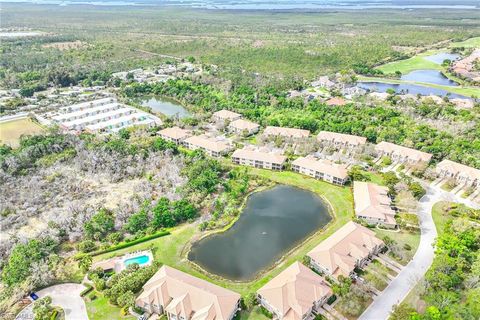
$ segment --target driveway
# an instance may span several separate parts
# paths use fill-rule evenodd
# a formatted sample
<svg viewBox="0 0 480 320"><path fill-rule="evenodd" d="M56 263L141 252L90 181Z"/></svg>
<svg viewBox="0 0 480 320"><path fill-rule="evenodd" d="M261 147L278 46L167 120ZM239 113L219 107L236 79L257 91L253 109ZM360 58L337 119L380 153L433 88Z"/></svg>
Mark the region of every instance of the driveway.
<svg viewBox="0 0 480 320"><path fill-rule="evenodd" d="M35 293L41 298L49 295L52 299L52 305L61 307L64 311L66 320L88 320L88 317L85 304L83 300L80 296L81 291L85 289L84 285L72 283L62 284L52 286L41 290ZM34 319L33 314L33 304L30 304L17 315L16 319L21 320Z"/></svg>
<svg viewBox="0 0 480 320"><path fill-rule="evenodd" d="M403 300L424 275L432 263L434 256L434 249L433 245L437 235L437 231L431 215L432 207L436 202L443 201L459 202L478 209L478 205L433 186L427 186L427 193L419 202L418 214L421 232L420 244L413 258L387 287L372 303L359 318L359 320L381 320L388 319L392 310L394 305L401 303Z"/></svg>

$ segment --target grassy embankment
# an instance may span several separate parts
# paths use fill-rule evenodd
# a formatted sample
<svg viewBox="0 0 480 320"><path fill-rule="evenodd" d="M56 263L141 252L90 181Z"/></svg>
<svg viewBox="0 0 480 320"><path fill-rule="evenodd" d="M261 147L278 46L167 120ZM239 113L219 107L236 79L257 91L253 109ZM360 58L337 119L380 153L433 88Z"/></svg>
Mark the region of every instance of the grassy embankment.
<svg viewBox="0 0 480 320"><path fill-rule="evenodd" d="M45 130L39 125L30 119L28 118L24 118L0 123L0 144L5 144L9 145L14 148L19 146L20 138L23 135L33 135L43 133Z"/></svg>
<svg viewBox="0 0 480 320"><path fill-rule="evenodd" d="M193 275L207 280L221 286L238 292L244 295L250 292L254 292L292 263L303 258L305 254L327 237L351 219L353 214L352 196L350 188L334 186L328 183L304 177L292 172L275 172L259 169L252 169L251 174L268 179L280 184L288 184L312 191L324 198L332 206L334 218L325 230L318 232L310 237L300 246L287 254L283 261L257 279L249 282L235 282L209 275L197 269L187 260L186 255L189 243L200 235L197 226L185 224L172 230L171 235L142 243L132 247L97 256L93 261L97 261L124 254L132 251L149 249L153 251L155 260L171 266Z"/></svg>

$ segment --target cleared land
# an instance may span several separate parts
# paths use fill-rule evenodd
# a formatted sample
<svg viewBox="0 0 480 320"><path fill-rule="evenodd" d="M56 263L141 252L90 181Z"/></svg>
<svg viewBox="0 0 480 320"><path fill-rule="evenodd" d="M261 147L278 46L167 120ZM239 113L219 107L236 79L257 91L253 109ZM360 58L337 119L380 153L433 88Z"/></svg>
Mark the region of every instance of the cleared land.
<svg viewBox="0 0 480 320"><path fill-rule="evenodd" d="M186 255L189 244L199 237L200 233L196 225L184 225L171 230L171 235L167 236L114 252L97 256L93 260L98 261L137 250L152 249L155 260L171 266L224 287L238 292L244 295L250 292L254 292L292 263L302 259L306 253L351 219L353 215L353 202L350 188L336 186L309 178L290 172L275 172L259 169L252 169L251 174L266 178L278 183L291 185L306 189L314 192L329 202L334 211L334 219L325 229L316 233L306 240L302 245L290 252L278 266L267 272L258 279L250 282L235 282L204 273L187 260Z"/></svg>
<svg viewBox="0 0 480 320"><path fill-rule="evenodd" d="M43 133L44 129L40 126L28 118L24 118L0 123L0 143L9 145L14 148L19 146L20 138L23 135L33 135Z"/></svg>

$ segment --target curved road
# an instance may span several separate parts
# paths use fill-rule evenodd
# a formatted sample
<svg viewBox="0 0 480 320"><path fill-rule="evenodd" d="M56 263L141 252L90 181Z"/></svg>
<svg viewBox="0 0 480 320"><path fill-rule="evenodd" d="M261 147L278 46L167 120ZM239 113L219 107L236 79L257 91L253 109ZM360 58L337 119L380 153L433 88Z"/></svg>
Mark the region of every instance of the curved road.
<svg viewBox="0 0 480 320"><path fill-rule="evenodd" d="M81 291L85 289L84 285L73 283L69 283L65 284L50 286L35 293L41 298L49 295L52 299L52 305L61 307L64 311L66 320L88 320L88 317L84 301L80 296ZM18 320L34 319L33 314L33 303L32 303L21 311L16 318Z"/></svg>
<svg viewBox="0 0 480 320"><path fill-rule="evenodd" d="M419 202L418 215L420 223L421 235L419 246L413 258L387 287L372 303L359 318L359 320L381 320L388 319L392 310L394 305L401 303L403 300L424 275L432 263L434 256L434 249L433 245L437 235L437 231L431 214L433 205L437 202L443 200L463 203L472 207L478 207L478 206L464 199L446 192L439 188L427 186L427 193Z"/></svg>

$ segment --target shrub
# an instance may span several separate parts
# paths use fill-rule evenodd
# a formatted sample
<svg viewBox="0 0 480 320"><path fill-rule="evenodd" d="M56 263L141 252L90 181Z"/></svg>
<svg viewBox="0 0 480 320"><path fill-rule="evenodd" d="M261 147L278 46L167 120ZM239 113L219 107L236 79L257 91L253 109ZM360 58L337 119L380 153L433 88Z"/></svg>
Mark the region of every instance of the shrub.
<svg viewBox="0 0 480 320"><path fill-rule="evenodd" d="M273 314L264 307L262 305L260 308L261 313L268 318L271 319L273 318Z"/></svg>
<svg viewBox="0 0 480 320"><path fill-rule="evenodd" d="M92 291L93 289L92 285L88 284L84 284L84 286L87 288L83 290L80 294L81 297L83 297Z"/></svg>
<svg viewBox="0 0 480 320"><path fill-rule="evenodd" d="M141 243L154 239L165 236L170 234L170 232L166 231L161 231L151 235L149 235L142 238L130 241L127 238L124 242L114 246L101 250L96 251L91 253L92 256L94 256L118 250L132 246Z"/></svg>

